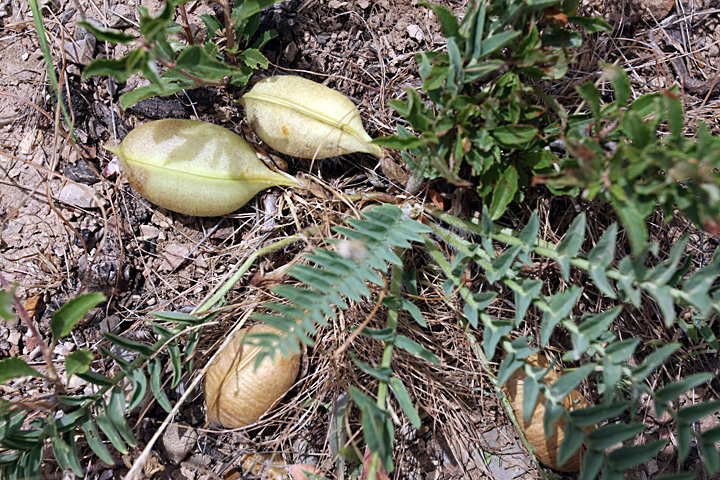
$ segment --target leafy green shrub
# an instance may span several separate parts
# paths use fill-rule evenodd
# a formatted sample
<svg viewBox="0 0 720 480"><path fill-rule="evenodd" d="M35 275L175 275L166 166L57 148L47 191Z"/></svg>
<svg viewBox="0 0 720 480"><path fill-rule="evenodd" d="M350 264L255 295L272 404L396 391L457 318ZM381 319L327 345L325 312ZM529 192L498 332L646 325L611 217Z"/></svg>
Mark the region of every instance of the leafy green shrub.
<svg viewBox="0 0 720 480"><path fill-rule="evenodd" d="M396 346L433 364L439 361L432 351L398 331L398 315L404 309L421 329L427 326L416 299L415 271L405 270L404 258L414 249L421 249L446 278L443 287L450 303L461 298L459 321L477 341L478 354L488 362L502 351L505 355L494 380L498 390L516 368L524 368L536 388L529 388L529 404L541 393L547 398L545 422L566 418L565 441L560 448L560 463L584 443L587 448L581 478L623 478L624 471L654 456L666 443L641 441L645 427L638 419L643 394L650 396L657 412L671 412L681 463L696 441L709 474L720 472L720 427L698 433L692 423L720 410L719 400L674 410L671 405L683 393L708 381L712 375L699 372L653 390L646 384L647 377L686 348L677 343L660 344L635 367L626 361L641 347L638 339L619 340L612 327L624 310L642 309L646 297L657 303L666 328L679 328L695 354L717 354L720 258L693 272L686 239L677 243L664 261L657 263L657 245L648 243L642 222L658 203L668 212L676 205L697 223L712 229L717 217L717 140L701 129L696 142L683 136L682 106L671 91L631 100L626 78L618 67L605 66L616 100L603 104L593 84L579 87L590 113L568 115L560 104L543 93L543 81L562 78L570 58L567 48L579 45L580 34L566 29L563 20L576 6L554 0L500 0L489 3L474 0L460 23L445 9L425 3L438 15L448 40L447 52L420 54L417 59L429 105L412 89L405 101L392 104L415 131L398 126L398 134L381 142L403 150L414 177L408 189L414 191L425 178L442 178L457 185L473 186L480 197L488 199L479 220L470 222L444 212L409 203L404 210L387 205L368 210L334 231L344 239L329 239L337 248L318 248L308 255L309 265L296 265L288 271L301 286L279 285L273 292L285 301L270 304L254 317L287 332L286 337L255 337L269 355L297 351L296 340L313 346L316 333L353 302L369 301L384 306L385 329L363 328L356 333L384 343L384 355L377 366L354 359L357 368L379 381L375 397L351 385L349 394L361 412L364 440L373 453L368 478L382 466L393 472L395 424L388 403L391 394L411 424L419 428L420 418L391 362ZM150 387L153 397L168 412L175 408L165 394L160 354L170 359L173 389L190 370L201 327L209 318L202 313L219 303L257 257L301 239L299 234L253 254L216 295L190 315L161 311L152 324L158 341L150 346L107 333L107 343L134 353L131 362L102 345L101 358L120 367L112 379L90 370L93 355L81 350L66 358L65 370L97 387L93 394L68 395L49 361L46 374L57 394L44 416L25 422L36 407L23 410L19 402L0 402L0 468L7 479L39 474L46 442L51 444L60 467L82 475L76 439L83 439L100 460L111 461L104 438L121 453L135 443L124 415L138 405ZM121 80L139 70L154 84L122 100L125 107L143 98L231 78L230 83L243 84L252 69L263 63L254 49L228 51L242 66L229 66L215 43L174 47L167 38L178 1L171 1L156 19L144 13L140 31L147 43L120 60L102 60L88 67L84 75L109 74ZM611 225L589 251L583 252L587 219L580 214L557 246L538 240L540 223L536 212L519 231L503 230L494 224L512 200L520 200L533 178L548 183L555 192L604 197L613 204L633 243L633 256L617 252L618 225ZM563 359L577 367L549 386L523 360L562 334L572 346ZM52 317L53 342L68 333L86 310L103 299L93 294L76 297ZM274 3L256 1L236 6L229 29L246 43L254 36L259 8ZM522 269L540 260L555 263L567 288L546 296L542 281L525 276ZM560 406L562 399L585 380L594 383L602 400L598 405L570 412ZM584 288L593 288L617 307L579 316L576 308ZM4 359L1 380L43 374L17 359ZM515 310L512 318L495 318L491 304L503 292L511 292ZM462 281L467 268L478 269L487 281L488 289L474 292ZM523 326L530 311L541 319L537 338L512 336ZM8 288L0 297L0 317L10 320L14 296ZM121 33L88 26L99 38L125 42L132 40ZM567 20L590 31L606 28L605 23L571 16ZM558 139L568 150L562 157L548 148ZM211 18L204 18L211 35L221 27ZM572 273L581 272L591 280L581 284ZM403 212L415 211L423 222L408 218ZM590 433L582 429L590 424L600 426ZM133 390L127 405L123 389ZM632 440L637 444L608 448Z"/></svg>
<svg viewBox="0 0 720 480"><path fill-rule="evenodd" d="M183 28L173 20L177 8L184 8L184 0L166 0L160 13L156 17L150 16L146 8L140 6L140 42L132 35L113 29L105 28L91 22L79 22L101 40L125 44L132 42L140 44L121 59L97 59L83 70L83 79L99 75L110 76L123 83L137 71L152 84L123 94L120 100L121 107L125 109L145 98L171 95L185 89L191 89L205 85L234 86L244 86L257 67L267 68L269 62L259 50L277 34L273 31L265 31L255 40L259 24L260 10L281 0L256 0L240 2L231 11L227 0L218 1L225 11L225 47L222 51L216 40L224 28L214 16L206 15L202 17L208 32L208 40L202 45L184 44L167 37L178 32Z"/></svg>

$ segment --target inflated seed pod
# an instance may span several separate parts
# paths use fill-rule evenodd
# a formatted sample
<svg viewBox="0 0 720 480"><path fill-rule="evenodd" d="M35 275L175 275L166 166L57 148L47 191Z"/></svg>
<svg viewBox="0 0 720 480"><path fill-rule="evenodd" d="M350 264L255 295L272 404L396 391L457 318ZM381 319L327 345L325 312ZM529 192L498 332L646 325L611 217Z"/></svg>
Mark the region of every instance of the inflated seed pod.
<svg viewBox="0 0 720 480"><path fill-rule="evenodd" d="M240 330L233 339L209 367L206 374L204 390L208 421L219 424L227 428L240 428L256 423L262 415L275 406L293 385L299 371L300 355L295 355L291 358L286 358L278 353L272 361L268 356L264 358L257 370L254 369L255 359L261 348L241 343L245 334L271 333L282 334L279 330L265 324L262 324Z"/></svg>
<svg viewBox="0 0 720 480"><path fill-rule="evenodd" d="M290 155L303 158L326 158L356 152L363 152L382 157L383 153L380 147L371 143L371 138L364 130L359 112L351 100L340 93L316 82L297 76L273 76L262 80L243 96L241 102L245 108L250 127L262 140L275 150Z"/></svg>
<svg viewBox="0 0 720 480"><path fill-rule="evenodd" d="M292 176L271 171L258 157L250 145L238 135L228 129L206 122L178 119L165 119L145 123L132 130L118 146L105 148L117 155L130 184L143 196L159 206L184 214L199 216L215 216L231 213L246 204L251 198L264 189L277 185L298 186L297 181Z"/></svg>
<svg viewBox="0 0 720 480"><path fill-rule="evenodd" d="M564 438L565 419L561 418L553 425L550 437L546 438L544 430L544 420L546 399L542 393L539 394L530 420L525 423L523 406L525 370L519 367L502 387L510 402L517 420L520 424L525 436L534 449L535 455L540 462L556 470L564 472L575 472L581 469L584 447L580 447L572 457L562 465L558 465L557 461L559 448ZM587 402L578 390L573 390L562 402L566 409L580 409L587 407ZM538 354L532 354L525 359L528 364L541 367L547 369L551 363L545 357ZM544 383L551 385L560 378L553 368L543 378Z"/></svg>

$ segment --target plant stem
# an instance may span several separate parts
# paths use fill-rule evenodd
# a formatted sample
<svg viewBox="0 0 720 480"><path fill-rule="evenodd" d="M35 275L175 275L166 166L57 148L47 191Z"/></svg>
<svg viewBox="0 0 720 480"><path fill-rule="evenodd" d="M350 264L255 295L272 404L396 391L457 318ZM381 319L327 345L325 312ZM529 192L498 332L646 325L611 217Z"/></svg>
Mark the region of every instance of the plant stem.
<svg viewBox="0 0 720 480"><path fill-rule="evenodd" d="M257 258L276 251L292 244L302 239L315 235L318 230L316 227L310 227L303 230L302 232L278 241L258 250L254 252L241 264L233 275L207 300L193 311L194 316L209 310L214 306L228 293L247 271Z"/></svg>
<svg viewBox="0 0 720 480"><path fill-rule="evenodd" d="M399 303L402 286L402 278L403 270L402 266L394 265L392 266L388 300L391 299L386 324L386 328L392 331L392 339L385 342L381 366L384 369L391 369L392 358L397 331L400 301ZM388 385L386 381L380 381L378 386L377 403L378 408L385 410L387 401ZM379 454L376 452L372 452L367 480L376 480L379 469ZM397 251L398 257L403 258L403 251Z"/></svg>
<svg viewBox="0 0 720 480"><path fill-rule="evenodd" d="M234 24L232 20L232 12L228 0L219 0L219 2L223 8L225 24L226 36L226 44L227 50L231 50L235 47Z"/></svg>
<svg viewBox="0 0 720 480"><path fill-rule="evenodd" d="M189 45L194 45L194 41L191 29L189 25L186 8L185 9L185 4L178 5L182 20L182 25Z"/></svg>
<svg viewBox="0 0 720 480"><path fill-rule="evenodd" d="M43 339L34 322L30 317L27 311L12 290L12 286L0 272L0 285L7 291L12 293L13 305L19 316L26 325L28 329L37 340L37 344L41 352L46 364L46 377L54 386L57 394L64 395L66 391L65 387L58 377L52 358L52 351L47 343Z"/></svg>

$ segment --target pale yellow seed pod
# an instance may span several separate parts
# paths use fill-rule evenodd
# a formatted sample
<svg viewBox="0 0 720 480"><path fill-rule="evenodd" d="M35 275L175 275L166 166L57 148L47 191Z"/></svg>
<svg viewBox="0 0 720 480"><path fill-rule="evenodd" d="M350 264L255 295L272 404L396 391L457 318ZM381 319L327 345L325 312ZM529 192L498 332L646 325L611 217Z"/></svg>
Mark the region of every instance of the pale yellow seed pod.
<svg viewBox="0 0 720 480"><path fill-rule="evenodd" d="M255 361L261 347L243 344L242 340L245 334L269 333L282 334L279 330L267 325L262 324L240 330L225 349L218 356L207 370L204 390L208 421L219 424L227 428L240 428L256 423L260 417L277 404L293 385L299 371L300 355L287 359L277 352L273 361L268 357L264 358L256 371L254 367Z"/></svg>
<svg viewBox="0 0 720 480"><path fill-rule="evenodd" d="M523 406L524 396L524 380L526 376L524 369L519 367L511 376L502 387L510 402L516 418L520 425L527 440L534 449L535 455L540 462L556 470L564 472L575 472L581 469L584 447L580 447L570 459L560 466L557 461L559 449L564 437L565 420L561 418L552 426L551 435L546 438L544 430L544 420L546 399L543 393L539 394L530 420L525 423ZM578 390L573 390L562 402L566 409L585 409L588 405L585 399ZM548 369L550 363L545 357L538 354L532 354L525 359L528 364ZM547 385L551 385L560 378L555 370L550 370L542 379Z"/></svg>
<svg viewBox="0 0 720 480"><path fill-rule="evenodd" d="M237 134L220 126L205 122L177 119L164 119L143 124L132 130L118 146L105 148L118 156L124 173L132 186L147 199L160 206L179 213L198 216L215 216L228 214L243 206L260 191L276 185L299 186L292 176L270 170L258 157L250 145Z"/></svg>
<svg viewBox="0 0 720 480"><path fill-rule="evenodd" d="M303 158L326 158L356 152L364 152L382 158L383 153L380 147L371 143L372 139L364 130L359 111L350 99L338 92L316 82L297 76L275 76L263 79L244 95L241 101L245 108L250 127L265 143L274 149L285 154Z"/></svg>

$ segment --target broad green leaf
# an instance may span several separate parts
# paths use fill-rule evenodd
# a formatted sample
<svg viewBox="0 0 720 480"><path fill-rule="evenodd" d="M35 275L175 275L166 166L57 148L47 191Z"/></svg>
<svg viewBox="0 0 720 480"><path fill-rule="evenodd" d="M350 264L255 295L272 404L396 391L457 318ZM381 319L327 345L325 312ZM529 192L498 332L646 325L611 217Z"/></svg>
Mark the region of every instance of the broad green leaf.
<svg viewBox="0 0 720 480"><path fill-rule="evenodd" d="M526 279L521 282L514 283L511 287L514 291L515 307L515 324L518 325L522 322L532 301L539 296L543 285L542 281Z"/></svg>
<svg viewBox="0 0 720 480"><path fill-rule="evenodd" d="M120 105L123 110L127 110L128 108L142 100L156 96L169 96L191 86L191 83L183 84L162 80L160 80L161 85L153 84L142 87L122 94L120 98Z"/></svg>
<svg viewBox="0 0 720 480"><path fill-rule="evenodd" d="M53 344L70 333L74 327L84 316L88 311L106 300L106 298L102 293L96 292L90 293L83 293L68 301L58 310L53 315L50 323L52 332Z"/></svg>
<svg viewBox="0 0 720 480"><path fill-rule="evenodd" d="M101 387L111 387L115 385L112 379L91 370L89 370L83 373L76 373L76 376L88 382Z"/></svg>
<svg viewBox="0 0 720 480"><path fill-rule="evenodd" d="M550 394L556 402L560 402L586 378L595 368L595 364L587 364L565 374L556 381L553 384L550 388Z"/></svg>
<svg viewBox="0 0 720 480"><path fill-rule="evenodd" d="M407 416L411 423L416 429L420 429L422 425L421 420L414 406L404 385L400 379L396 377L392 377L389 382L389 385L395 397L398 401L402 409Z"/></svg>
<svg viewBox="0 0 720 480"><path fill-rule="evenodd" d="M616 102L620 106L625 106L631 95L631 88L628 80L628 76L625 69L617 65L601 62L600 65L603 70L603 75L609 79L614 89Z"/></svg>
<svg viewBox="0 0 720 480"><path fill-rule="evenodd" d="M511 42L521 35L521 31L511 30L507 30L494 35L482 41L480 45L480 51L479 55L487 56L506 46Z"/></svg>
<svg viewBox="0 0 720 480"><path fill-rule="evenodd" d="M94 418L101 431L103 432L113 445L116 450L123 454L127 454L128 452L127 446L114 426L105 411L102 411ZM106 410L107 406L105 406Z"/></svg>
<svg viewBox="0 0 720 480"><path fill-rule="evenodd" d="M683 393L711 380L714 376L710 373L699 373L687 377L657 390L654 395L657 403L664 404L674 400ZM658 414L662 414L662 412L658 410Z"/></svg>
<svg viewBox="0 0 720 480"><path fill-rule="evenodd" d="M524 424L528 424L530 421L534 412L540 391L540 383L536 381L532 376L528 375L523 381L523 419Z"/></svg>
<svg viewBox="0 0 720 480"><path fill-rule="evenodd" d="M537 134L537 128L529 125L503 125L492 130L491 133L494 138L499 142L510 147L518 147L520 148L527 147L527 144L533 140Z"/></svg>
<svg viewBox="0 0 720 480"><path fill-rule="evenodd" d="M145 396L147 389L147 379L142 369L140 368L126 372L133 385L133 391L129 402L128 409L129 412L133 410L138 406Z"/></svg>
<svg viewBox="0 0 720 480"><path fill-rule="evenodd" d="M159 311L155 312L150 312L150 315L160 320L170 321L174 321L191 325L199 323L200 319L195 315L185 313L176 311Z"/></svg>
<svg viewBox="0 0 720 480"><path fill-rule="evenodd" d="M680 348L680 344L676 343L670 343L649 354L641 365L632 370L632 377L634 382L642 382L651 373L660 366L676 351Z"/></svg>
<svg viewBox="0 0 720 480"><path fill-rule="evenodd" d="M611 298L616 298L615 292L608 280L605 271L613 261L615 249L617 233L617 224L612 224L605 232L596 245L588 255L588 261L590 265L589 273L598 288L606 295Z"/></svg>
<svg viewBox="0 0 720 480"><path fill-rule="evenodd" d="M659 452L666 444L667 440L656 441L634 446L626 446L613 451L608 456L609 463L618 471L622 471L645 462Z"/></svg>
<svg viewBox="0 0 720 480"><path fill-rule="evenodd" d="M0 360L0 384L14 378L27 376L38 377L45 377L41 373L29 366L25 361L18 357L11 357Z"/></svg>
<svg viewBox="0 0 720 480"><path fill-rule="evenodd" d="M116 345L131 351L136 352L146 357L152 357L155 353L153 346L131 340L125 338L108 332L104 334L105 339Z"/></svg>
<svg viewBox="0 0 720 480"><path fill-rule="evenodd" d="M558 451L557 464L561 466L566 463L581 446L585 435L584 431L582 429L578 428L570 423L566 423L564 430L564 438Z"/></svg>
<svg viewBox="0 0 720 480"><path fill-rule="evenodd" d="M456 39L457 42L462 39L459 33L459 27L458 20L452 12L446 8L430 2L421 0L417 4L430 8L437 17L441 27L442 32L446 39Z"/></svg>
<svg viewBox="0 0 720 480"><path fill-rule="evenodd" d="M578 480L595 480L604 462L604 456L603 452L598 452L594 450L588 450L584 456L580 475Z"/></svg>
<svg viewBox="0 0 720 480"><path fill-rule="evenodd" d="M578 48L582 46L582 35L578 32L565 29L551 31L543 35L541 39L544 47L553 48Z"/></svg>
<svg viewBox="0 0 720 480"><path fill-rule="evenodd" d="M577 410L572 411L570 415L574 423L579 426L582 427L598 424L621 414L628 408L629 404L627 401L622 401L613 403L597 405Z"/></svg>
<svg viewBox="0 0 720 480"><path fill-rule="evenodd" d="M148 373L149 371L151 389L155 398L160 406L168 413L172 412L172 407L162 387L162 367L160 362L156 356L148 363Z"/></svg>
<svg viewBox="0 0 720 480"><path fill-rule="evenodd" d="M568 17L568 22L581 27L589 34L600 32L604 32L608 33L612 31L612 26L610 25L604 20L600 18L592 18L573 16Z"/></svg>
<svg viewBox="0 0 720 480"><path fill-rule="evenodd" d="M365 440L372 453L378 454L381 461L388 471L392 471L394 466L393 462L392 447L394 443L394 428L390 416L388 412L379 408L371 398L356 388L351 386L350 389L350 395L357 405L361 408L363 431Z"/></svg>
<svg viewBox="0 0 720 480"><path fill-rule="evenodd" d="M586 102L596 123L600 121L602 100L599 89L591 82L587 82L575 88Z"/></svg>
<svg viewBox="0 0 720 480"><path fill-rule="evenodd" d="M95 359L92 353L85 349L78 349L67 356L65 360L65 367L68 381L72 375L79 373L84 373L88 371L91 363Z"/></svg>
<svg viewBox="0 0 720 480"><path fill-rule="evenodd" d="M367 363L360 360L357 357L353 352L350 352L351 359L363 372L380 381L387 383L392 375L392 370L388 367L380 367L376 368Z"/></svg>
<svg viewBox="0 0 720 480"><path fill-rule="evenodd" d="M569 280L570 262L570 258L575 258L580 250L584 239L586 223L586 217L583 212L575 218L563 239L556 248L556 252L560 257L556 260L564 280Z"/></svg>
<svg viewBox="0 0 720 480"><path fill-rule="evenodd" d="M125 397L122 390L119 387L115 386L112 390L110 401L107 411L108 416L113 424L127 444L134 446L138 444L137 443L131 430L128 424L128 419L126 413L126 406Z"/></svg>
<svg viewBox="0 0 720 480"><path fill-rule="evenodd" d="M573 285L572 287L547 299L548 304L538 304L538 307L544 310L541 326L540 337L541 346L546 346L554 330L558 323L569 316L582 291L577 285Z"/></svg>
<svg viewBox="0 0 720 480"><path fill-rule="evenodd" d="M633 422L628 424L622 423L614 423L603 426L589 433L588 438L590 447L596 450L601 451L614 445L625 441L639 435L647 429L646 425L640 422Z"/></svg>
<svg viewBox="0 0 720 480"><path fill-rule="evenodd" d="M680 409L676 415L677 422L681 424L690 425L704 417L711 415L720 410L720 400L715 400L694 405Z"/></svg>
<svg viewBox="0 0 720 480"><path fill-rule="evenodd" d="M87 418L83 423L81 427L85 434L85 439L92 450L103 463L110 465L114 465L115 461L102 440L95 424L91 418Z"/></svg>
<svg viewBox="0 0 720 480"><path fill-rule="evenodd" d="M421 327L426 328L427 324L423 316L421 311L415 304L408 300L402 297L401 302L401 308L411 314L412 317Z"/></svg>
<svg viewBox="0 0 720 480"><path fill-rule="evenodd" d="M242 23L246 19L247 19L263 10L265 8L279 2L281 0L245 0L239 4L241 5L235 7L232 12L232 17L234 21Z"/></svg>
<svg viewBox="0 0 720 480"><path fill-rule="evenodd" d="M492 198L490 209L490 220L494 221L500 218L505 212L507 205L513 200L518 188L518 173L514 166L508 166L504 171L498 180L494 188Z"/></svg>
<svg viewBox="0 0 720 480"><path fill-rule="evenodd" d="M16 319L17 317L15 313L13 308L14 294L14 287L10 291L0 290L0 319L8 322Z"/></svg>
<svg viewBox="0 0 720 480"><path fill-rule="evenodd" d="M114 44L120 43L121 44L126 44L131 42L137 38L134 35L128 34L116 29L105 27L94 21L78 21L77 25L85 28L91 32L99 41L108 41Z"/></svg>
<svg viewBox="0 0 720 480"><path fill-rule="evenodd" d="M422 358L435 365L440 365L441 363L439 359L432 352L422 345L403 335L397 335L395 342L396 346L412 354Z"/></svg>

